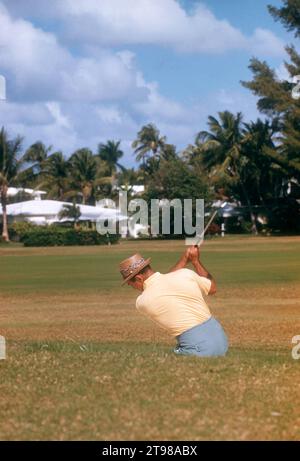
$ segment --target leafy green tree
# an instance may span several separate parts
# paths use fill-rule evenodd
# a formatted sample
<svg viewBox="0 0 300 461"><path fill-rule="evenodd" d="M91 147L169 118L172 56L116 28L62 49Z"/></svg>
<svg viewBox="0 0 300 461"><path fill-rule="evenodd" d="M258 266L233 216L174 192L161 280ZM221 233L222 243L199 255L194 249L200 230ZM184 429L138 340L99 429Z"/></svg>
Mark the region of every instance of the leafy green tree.
<svg viewBox="0 0 300 461"><path fill-rule="evenodd" d="M283 0L283 6L280 8L274 7L276 6L268 5L269 11L276 21L278 20L282 22L284 26L289 32L294 31L295 33L295 37L300 37L300 7L299 0Z"/></svg>
<svg viewBox="0 0 300 461"><path fill-rule="evenodd" d="M167 199L171 200L175 198L178 198L182 200L185 198L202 198L204 199L208 197L208 187L207 182L204 177L199 177L190 166L186 164L183 160L178 157L171 161L163 160L160 163L159 168L154 176L152 176L145 194L146 198L151 199L149 198Z"/></svg>
<svg viewBox="0 0 300 461"><path fill-rule="evenodd" d="M162 147L161 150L161 158L168 161L175 160L177 156L176 150L176 146L172 144L165 143Z"/></svg>
<svg viewBox="0 0 300 461"><path fill-rule="evenodd" d="M130 195L128 196L132 196L134 195L133 188L134 185L143 184L141 174L139 170L135 171L132 167L131 169L126 169L122 171L119 173L117 178L119 187L126 191Z"/></svg>
<svg viewBox="0 0 300 461"><path fill-rule="evenodd" d="M263 62L256 58L252 58L250 62L249 67L253 75L252 81L247 82L243 81L242 84L253 92L259 98L257 105L259 110L271 118L278 118L281 123L280 133L275 147L271 149L267 149L266 152L273 160L278 165L282 168L285 173L300 180L300 100L292 98L292 90L295 85L287 80L280 80L277 76L275 71L264 61ZM295 37L299 37L300 29L300 9L299 0L284 0L282 8L277 8L273 6L269 6L269 11L276 20L280 20L289 31L294 31ZM300 75L300 56L296 50L295 46L291 45L285 48L289 58L289 62L285 62L286 70L290 77Z"/></svg>
<svg viewBox="0 0 300 461"><path fill-rule="evenodd" d="M125 169L118 174L118 182L120 186L124 185L127 190L127 188L129 189L132 185L139 184L141 183L141 179L138 171L134 170L134 168L127 168L129 169Z"/></svg>
<svg viewBox="0 0 300 461"><path fill-rule="evenodd" d="M159 164L159 167L155 174L150 178L144 198L148 203L149 211L151 207L151 199L170 200L177 199L181 200L182 204L184 199L204 199L206 202L210 197L208 185L204 175L202 177L197 174L194 169L181 159L177 157L172 160L168 160L162 159ZM173 217L171 214L171 227L173 224ZM195 200L192 207L195 211Z"/></svg>
<svg viewBox="0 0 300 461"><path fill-rule="evenodd" d="M147 158L146 158L144 162L141 164L139 169L142 175L144 185L145 185L146 188L148 184L151 180L156 174L159 169L160 163L160 158L159 158L155 156Z"/></svg>

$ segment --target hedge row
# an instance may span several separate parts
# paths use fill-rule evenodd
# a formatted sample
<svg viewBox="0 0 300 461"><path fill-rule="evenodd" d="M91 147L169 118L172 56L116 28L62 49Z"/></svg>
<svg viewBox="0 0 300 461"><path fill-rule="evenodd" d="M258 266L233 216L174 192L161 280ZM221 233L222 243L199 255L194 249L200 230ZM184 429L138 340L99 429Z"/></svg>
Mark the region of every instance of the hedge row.
<svg viewBox="0 0 300 461"><path fill-rule="evenodd" d="M37 230L31 230L23 234L20 239L26 247L62 246L81 245L106 245L110 243L113 244L117 243L119 239L119 235L100 235L96 230L81 230L57 228L41 228Z"/></svg>

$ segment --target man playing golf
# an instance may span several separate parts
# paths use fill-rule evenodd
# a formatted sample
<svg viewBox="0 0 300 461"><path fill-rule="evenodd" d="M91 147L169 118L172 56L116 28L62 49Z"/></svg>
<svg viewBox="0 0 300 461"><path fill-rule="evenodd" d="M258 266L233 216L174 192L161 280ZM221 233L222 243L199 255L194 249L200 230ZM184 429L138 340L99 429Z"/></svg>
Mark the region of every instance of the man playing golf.
<svg viewBox="0 0 300 461"><path fill-rule="evenodd" d="M199 247L188 247L177 264L167 274L162 274L153 270L150 265L151 258L145 259L138 253L120 263L120 271L123 277L123 282L142 292L136 301L137 309L170 333L177 341L177 346L174 350L177 354L192 355L205 357L226 355L228 347L228 341L223 329L219 322L212 316L203 296L211 295L216 292L216 283L212 276L205 268L200 261L199 254ZM185 268L190 261L194 267L195 271Z"/></svg>

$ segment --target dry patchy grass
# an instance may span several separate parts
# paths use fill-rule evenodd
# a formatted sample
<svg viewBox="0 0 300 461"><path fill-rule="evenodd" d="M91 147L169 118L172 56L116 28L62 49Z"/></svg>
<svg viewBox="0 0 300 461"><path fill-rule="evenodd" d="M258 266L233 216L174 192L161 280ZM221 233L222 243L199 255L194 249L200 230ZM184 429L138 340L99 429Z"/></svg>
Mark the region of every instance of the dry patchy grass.
<svg viewBox="0 0 300 461"><path fill-rule="evenodd" d="M0 409L2 416L0 427L0 440L83 440L87 439L114 440L251 440L300 439L299 397L300 379L300 362L291 358L291 338L300 333L300 238L230 239L224 240L207 241L203 249L204 262L215 275L220 286L217 295L208 299L212 312L222 323L229 337L231 348L226 358L204 359L175 356L172 352L174 341L134 309L136 293L128 287L121 287L117 266L119 260L136 251L149 254L162 271L173 265L182 247L182 242L125 242L115 247L27 249L0 247L0 331L8 340L8 359L0 362Z"/></svg>

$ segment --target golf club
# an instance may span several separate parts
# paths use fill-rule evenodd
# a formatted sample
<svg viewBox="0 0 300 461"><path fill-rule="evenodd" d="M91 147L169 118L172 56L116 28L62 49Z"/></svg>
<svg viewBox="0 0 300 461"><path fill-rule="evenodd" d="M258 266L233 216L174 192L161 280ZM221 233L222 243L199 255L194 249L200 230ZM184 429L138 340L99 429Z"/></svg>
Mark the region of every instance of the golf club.
<svg viewBox="0 0 300 461"><path fill-rule="evenodd" d="M224 202L212 215L208 222L199 238L198 242L194 245L199 247L201 244L203 240L202 240L207 230L213 221L215 217L218 213L220 209L225 207L227 204L227 202Z"/></svg>

